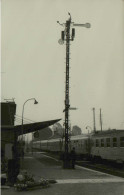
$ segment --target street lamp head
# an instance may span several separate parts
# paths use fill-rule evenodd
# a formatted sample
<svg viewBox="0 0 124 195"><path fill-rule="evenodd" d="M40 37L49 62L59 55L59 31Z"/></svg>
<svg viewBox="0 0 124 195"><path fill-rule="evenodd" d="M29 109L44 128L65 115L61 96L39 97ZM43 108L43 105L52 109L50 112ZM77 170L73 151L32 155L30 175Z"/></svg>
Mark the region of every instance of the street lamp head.
<svg viewBox="0 0 124 195"><path fill-rule="evenodd" d="M93 129L89 126L86 126L86 129L90 128L91 130Z"/></svg>
<svg viewBox="0 0 124 195"><path fill-rule="evenodd" d="M87 28L91 28L91 24L90 23L86 23L85 26Z"/></svg>
<svg viewBox="0 0 124 195"><path fill-rule="evenodd" d="M35 98L34 103L34 104L38 104L38 103Z"/></svg>

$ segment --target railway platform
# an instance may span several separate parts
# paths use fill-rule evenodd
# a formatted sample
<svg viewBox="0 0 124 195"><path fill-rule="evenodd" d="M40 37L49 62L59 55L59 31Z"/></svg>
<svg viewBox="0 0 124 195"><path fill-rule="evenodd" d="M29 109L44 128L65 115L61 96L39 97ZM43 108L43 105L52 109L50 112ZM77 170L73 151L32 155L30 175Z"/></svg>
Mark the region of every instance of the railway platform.
<svg viewBox="0 0 124 195"><path fill-rule="evenodd" d="M12 187L8 189L2 189L1 192L2 195L12 195L16 195L19 193L34 195L40 195L68 195L66 194L74 195L78 194L79 195L124 195L124 178L114 176L89 169L78 166L75 167L75 169L63 169L62 166L62 162L52 157L50 157L45 153L37 152L32 153L34 154L29 153L25 155L22 166L22 170L26 170L29 174L33 174L37 179L42 178L50 180L54 180L57 182L53 184L50 184L50 187L28 191L23 191L21 192L15 191L13 187Z"/></svg>

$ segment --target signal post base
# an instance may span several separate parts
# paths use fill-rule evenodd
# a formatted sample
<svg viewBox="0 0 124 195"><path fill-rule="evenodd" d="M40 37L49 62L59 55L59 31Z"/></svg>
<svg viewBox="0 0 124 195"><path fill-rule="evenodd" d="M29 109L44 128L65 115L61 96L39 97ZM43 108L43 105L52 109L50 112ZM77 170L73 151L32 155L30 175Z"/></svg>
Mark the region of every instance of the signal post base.
<svg viewBox="0 0 124 195"><path fill-rule="evenodd" d="M69 154L64 154L63 159L63 168L66 169L71 169L72 167L72 166Z"/></svg>

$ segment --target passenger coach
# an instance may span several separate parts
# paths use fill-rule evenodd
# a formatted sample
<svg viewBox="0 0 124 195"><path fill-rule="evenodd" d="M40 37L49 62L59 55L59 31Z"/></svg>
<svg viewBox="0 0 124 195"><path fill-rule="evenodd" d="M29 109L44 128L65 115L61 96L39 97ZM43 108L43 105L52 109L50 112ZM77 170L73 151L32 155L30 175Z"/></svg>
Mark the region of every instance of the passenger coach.
<svg viewBox="0 0 124 195"><path fill-rule="evenodd" d="M92 139L91 154L92 158L97 159L99 158L107 160L116 161L118 163L124 163L124 130L110 130L106 131L98 132L93 135L92 134L91 141Z"/></svg>
<svg viewBox="0 0 124 195"><path fill-rule="evenodd" d="M124 163L124 130L108 130L106 131L101 131L103 132L98 131L94 133L86 135L81 135L73 136L69 137L69 152L74 146L77 156L78 156L94 160L104 160L113 161L119 163ZM55 138L57 139L53 139L38 141L33 142L33 148L42 151L48 151L58 153L64 152L65 146L64 142L64 138Z"/></svg>

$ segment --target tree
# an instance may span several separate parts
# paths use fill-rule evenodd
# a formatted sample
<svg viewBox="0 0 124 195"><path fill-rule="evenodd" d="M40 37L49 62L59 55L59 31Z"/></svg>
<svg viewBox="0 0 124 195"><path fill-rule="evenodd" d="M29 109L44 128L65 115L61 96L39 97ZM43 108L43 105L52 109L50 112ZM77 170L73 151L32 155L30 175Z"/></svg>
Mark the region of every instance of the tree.
<svg viewBox="0 0 124 195"><path fill-rule="evenodd" d="M53 128L54 135L56 135L62 137L63 135L64 130L63 129L62 125L60 123L56 123L55 125L54 123L52 130Z"/></svg>
<svg viewBox="0 0 124 195"><path fill-rule="evenodd" d="M82 132L80 127L79 127L75 125L75 126L72 127L72 135L81 135Z"/></svg>

